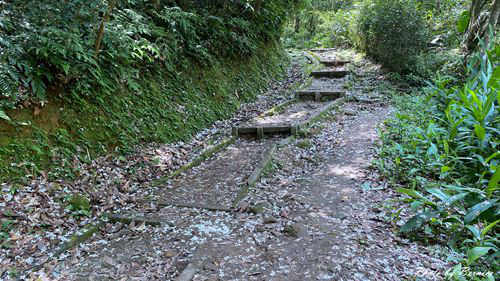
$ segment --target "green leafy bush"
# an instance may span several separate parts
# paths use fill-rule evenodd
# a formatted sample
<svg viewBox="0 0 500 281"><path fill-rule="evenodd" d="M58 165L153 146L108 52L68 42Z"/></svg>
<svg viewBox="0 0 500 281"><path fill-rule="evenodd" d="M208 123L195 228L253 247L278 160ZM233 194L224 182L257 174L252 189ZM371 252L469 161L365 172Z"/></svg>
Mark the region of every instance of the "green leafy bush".
<svg viewBox="0 0 500 281"><path fill-rule="evenodd" d="M307 0L301 2L295 14L290 20L286 26L283 38L284 45L288 48L295 48L300 49L307 48L330 47L338 47L351 46L349 37L350 23L352 16L353 0L339 0L327 1Z"/></svg>
<svg viewBox="0 0 500 281"><path fill-rule="evenodd" d="M111 12L106 1L89 0L52 1L48 0L32 1L13 0L0 2L0 118L7 119L3 110L14 108L24 101L39 103L47 100L47 87L52 86L62 86L68 92L100 100L105 95L114 94L122 85L135 92L144 73L167 69L172 76L190 60L204 66L211 65L219 57L243 58L255 54L258 48L278 38L288 11L294 1L257 1L250 3L243 1L194 1L190 0L174 1L167 0L153 1L117 1ZM95 50L99 27L104 24L104 36L97 56ZM105 23L106 13L112 14Z"/></svg>
<svg viewBox="0 0 500 281"><path fill-rule="evenodd" d="M426 97L414 97L406 101L405 105L387 125L387 130L382 135L384 145L380 152L379 168L385 175L402 186L397 190L408 196L406 200L410 205L411 211L417 213L402 226L401 231L415 234L417 230L422 229L424 233L436 239L445 238L452 250L451 259L474 271L487 272L499 272L498 264L493 261L498 260L499 250L500 194L498 186L500 178L500 67L499 60L500 46L485 52L487 60L480 53L471 59L467 71L469 77L464 84L452 78L439 78L432 84Z"/></svg>
<svg viewBox="0 0 500 281"><path fill-rule="evenodd" d="M359 11L354 24L354 40L359 48L380 62L385 66L395 71L405 71L409 70L417 55L421 53L426 47L429 32L425 21L413 0L369 0L360 4Z"/></svg>
<svg viewBox="0 0 500 281"><path fill-rule="evenodd" d="M328 24L331 44L334 47L351 47L354 45L352 40L351 27L353 19L354 13L352 9L341 9L332 14Z"/></svg>
<svg viewBox="0 0 500 281"><path fill-rule="evenodd" d="M40 1L9 0L0 2L0 177L33 176L45 169L72 177L68 170L77 172L78 168L69 161L77 151L86 151L93 157L111 149L123 151L140 142L167 142L187 139L195 132L235 111L241 102L248 101L269 79L284 71L281 67L287 60L277 42L287 15L296 0L288 1L193 0L117 1L112 10L108 7L113 1L90 0ZM95 47L102 22L104 25L104 34L97 53Z"/></svg>

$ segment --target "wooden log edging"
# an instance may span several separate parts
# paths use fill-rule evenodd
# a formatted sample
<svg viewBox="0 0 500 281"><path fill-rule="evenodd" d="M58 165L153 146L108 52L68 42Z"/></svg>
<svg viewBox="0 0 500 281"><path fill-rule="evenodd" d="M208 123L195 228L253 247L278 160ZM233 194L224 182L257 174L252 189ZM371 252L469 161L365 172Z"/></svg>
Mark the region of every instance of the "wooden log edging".
<svg viewBox="0 0 500 281"><path fill-rule="evenodd" d="M233 209L237 208L237 207L240 202L256 184L266 169L271 163L274 156L278 149L278 144L274 143L271 148L266 151L263 158L261 160L245 182L240 190L237 195L232 204Z"/></svg>
<svg viewBox="0 0 500 281"><path fill-rule="evenodd" d="M272 116L283 111L285 108L292 104L296 102L296 100L294 99L289 99L277 105L266 111L258 116L258 118L262 118L268 116Z"/></svg>
<svg viewBox="0 0 500 281"><path fill-rule="evenodd" d="M320 65L320 61L319 57L314 54L314 53L306 51L303 51L303 53L311 62L316 67Z"/></svg>
<svg viewBox="0 0 500 281"><path fill-rule="evenodd" d="M186 171L199 165L207 159L236 141L237 138L234 136L225 139L218 144L208 149L203 152L197 157L187 164L169 174L169 175L156 180L151 184L156 187L166 183L169 180L176 177L182 173Z"/></svg>
<svg viewBox="0 0 500 281"><path fill-rule="evenodd" d="M289 133L293 133L293 126L290 124L273 124L269 125L265 125L261 126L259 125L239 127L232 127L232 134L234 137L238 137L242 135L256 135L258 140L264 138L264 134L275 133L280 133L284 134Z"/></svg>

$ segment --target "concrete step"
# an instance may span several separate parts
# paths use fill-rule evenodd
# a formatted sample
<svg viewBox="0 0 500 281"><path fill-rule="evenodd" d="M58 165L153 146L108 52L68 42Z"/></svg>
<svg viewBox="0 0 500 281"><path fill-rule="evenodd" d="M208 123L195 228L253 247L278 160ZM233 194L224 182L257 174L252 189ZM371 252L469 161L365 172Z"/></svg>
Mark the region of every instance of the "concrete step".
<svg viewBox="0 0 500 281"><path fill-rule="evenodd" d="M296 93L296 99L313 100L319 102L323 100L321 99L336 99L342 97L344 97L346 93L345 90L338 88L340 89L326 89L318 90L310 89L302 91Z"/></svg>
<svg viewBox="0 0 500 281"><path fill-rule="evenodd" d="M344 60L320 60L320 63L326 66L335 66L333 67L339 66L343 66L351 62L352 61Z"/></svg>
<svg viewBox="0 0 500 281"><path fill-rule="evenodd" d="M313 71L311 74L312 77L321 78L340 78L345 77L348 73L348 71L344 68L339 68L337 69L330 69Z"/></svg>
<svg viewBox="0 0 500 281"><path fill-rule="evenodd" d="M296 126L289 124L277 124L273 125L272 124L268 125L264 125L262 126L258 125L254 125L239 127L232 127L232 135L234 136L251 135L255 135L258 139L262 139L265 134L296 134Z"/></svg>

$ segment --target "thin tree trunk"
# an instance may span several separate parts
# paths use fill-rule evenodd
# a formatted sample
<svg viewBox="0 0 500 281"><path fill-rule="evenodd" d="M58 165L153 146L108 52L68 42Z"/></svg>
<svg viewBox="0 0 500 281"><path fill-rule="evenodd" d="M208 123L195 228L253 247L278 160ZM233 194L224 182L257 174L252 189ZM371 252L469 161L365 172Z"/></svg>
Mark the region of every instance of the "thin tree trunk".
<svg viewBox="0 0 500 281"><path fill-rule="evenodd" d="M492 30L494 36L496 32L496 25L497 25L500 14L500 0L495 0L494 4L492 6L490 15L487 26L484 28L485 36L484 34L485 45L488 46L490 42L490 31L489 29L491 26Z"/></svg>
<svg viewBox="0 0 500 281"><path fill-rule="evenodd" d="M300 31L301 21L300 16L297 12L295 19L295 25L294 29L295 33L299 33Z"/></svg>
<svg viewBox="0 0 500 281"><path fill-rule="evenodd" d="M481 24L480 20L481 12L483 8L487 1L488 0L475 0L471 3L470 14L471 14L469 24L462 43L462 47L466 53L472 53L475 48L477 44L477 40L481 33Z"/></svg>
<svg viewBox="0 0 500 281"><path fill-rule="evenodd" d="M108 10L104 15L101 21L99 29L97 35L94 48L96 60L99 58L100 48L102 40L104 36L105 30L105 25L109 20L113 9L117 1L118 0L110 0L108 4Z"/></svg>
<svg viewBox="0 0 500 281"><path fill-rule="evenodd" d="M262 5L262 0L256 0L255 3L254 7L254 11L257 15L259 13Z"/></svg>

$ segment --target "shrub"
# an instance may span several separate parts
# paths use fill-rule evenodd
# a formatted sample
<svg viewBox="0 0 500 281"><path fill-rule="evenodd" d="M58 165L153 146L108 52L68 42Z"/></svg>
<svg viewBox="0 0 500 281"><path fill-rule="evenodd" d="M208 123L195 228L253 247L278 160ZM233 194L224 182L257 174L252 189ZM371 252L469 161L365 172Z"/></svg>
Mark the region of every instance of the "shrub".
<svg viewBox="0 0 500 281"><path fill-rule="evenodd" d="M404 72L409 70L416 56L424 50L427 44L429 34L429 30L423 17L418 10L414 0L372 0L362 3L354 25L355 33L354 39L359 48L392 70L399 72Z"/></svg>
<svg viewBox="0 0 500 281"><path fill-rule="evenodd" d="M499 60L500 46L484 51L485 56L477 54L471 59L467 70L468 78L465 84L450 78L437 78L427 97L404 97L406 103L393 120L388 122L387 131L381 135L384 145L380 152L379 168L386 176L403 187L397 189L407 196L406 200L410 205L410 211L416 213L402 226L401 231L412 235L421 234L418 230L435 239L446 239L452 251L449 259L459 263L454 272L460 272L461 265L474 272L498 272L498 263L494 263L500 252L500 244L498 223L500 223L500 194L498 186L500 178L500 154L499 149L500 108L499 83L500 75Z"/></svg>
<svg viewBox="0 0 500 281"><path fill-rule="evenodd" d="M331 16L330 30L331 34L330 36L331 44L336 47L341 46L352 46L351 33L351 24L353 16L353 9L348 9L344 10L339 10Z"/></svg>
<svg viewBox="0 0 500 281"><path fill-rule="evenodd" d="M221 57L244 58L255 54L258 48L278 39L291 2L263 1L254 8L249 4L245 5L237 1L174 1L153 1L117 1L105 26L103 39L98 48L98 57L95 50L97 31L106 18L100 14L109 10L105 1L82 1L78 0L60 1L43 0L33 1L0 1L0 120L8 118L3 110L14 109L24 102L47 103L47 88L51 86L63 86L65 92L102 100L104 95L112 95L122 90L119 86L125 86L132 91L138 91L138 82L143 80L142 74L166 70L175 77L175 71L186 65L189 59L202 65L213 64Z"/></svg>

